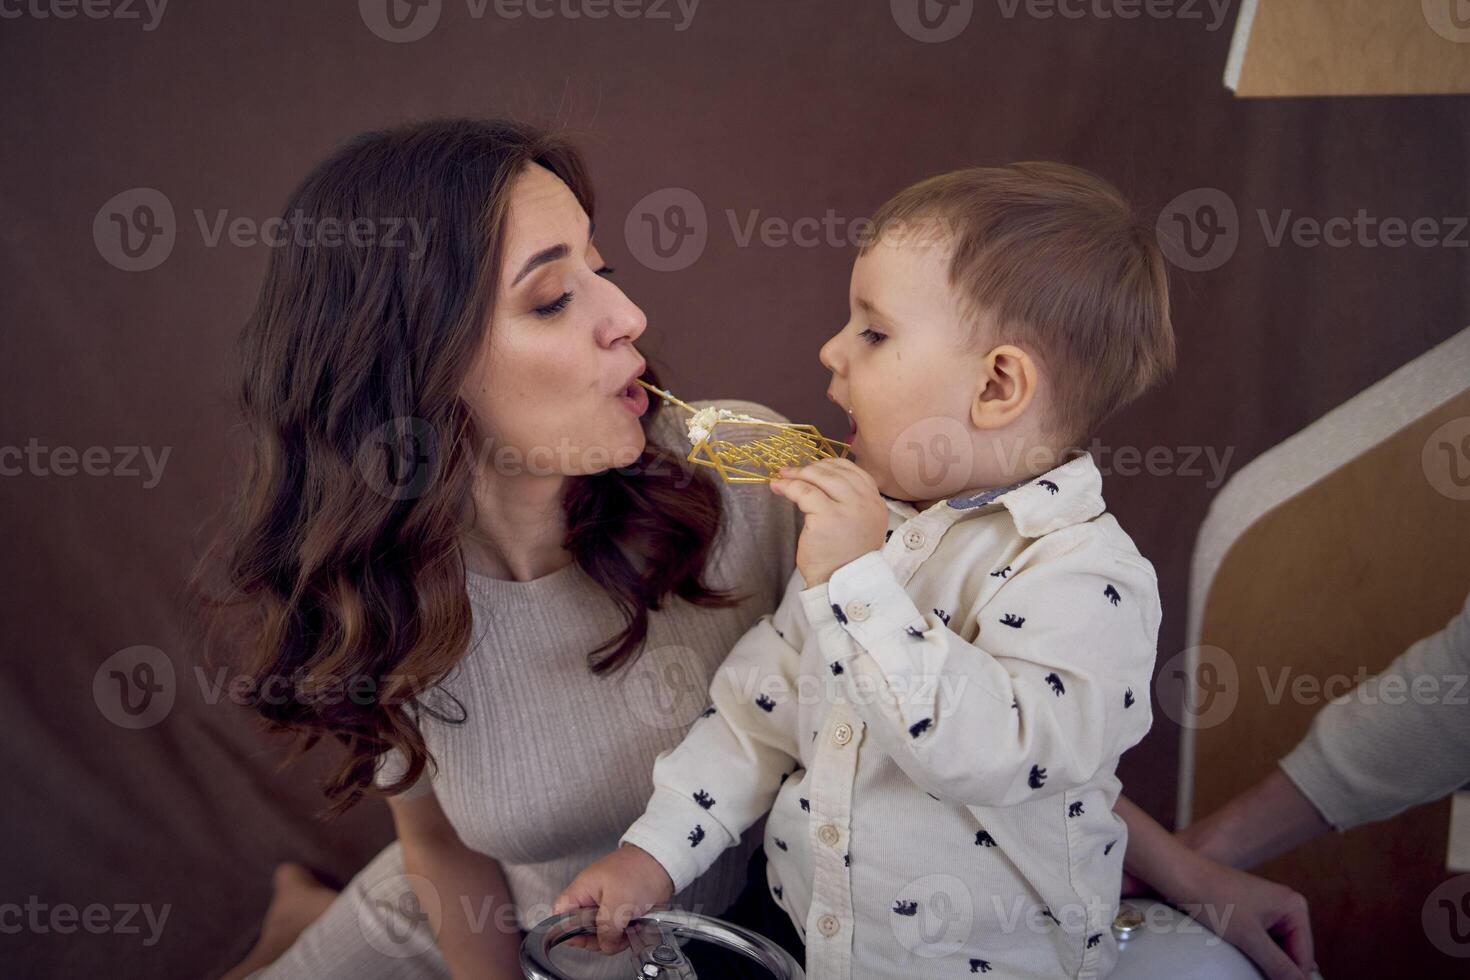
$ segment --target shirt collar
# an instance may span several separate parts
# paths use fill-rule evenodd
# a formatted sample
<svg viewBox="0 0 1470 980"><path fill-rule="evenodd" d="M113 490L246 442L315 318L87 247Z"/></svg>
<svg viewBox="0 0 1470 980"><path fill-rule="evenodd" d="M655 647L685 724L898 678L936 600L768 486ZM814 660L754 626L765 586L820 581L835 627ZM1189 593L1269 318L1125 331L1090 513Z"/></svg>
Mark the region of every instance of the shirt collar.
<svg viewBox="0 0 1470 980"><path fill-rule="evenodd" d="M1067 526L1089 520L1103 512L1105 507L1101 492L1102 476L1089 452L1083 453L1037 477L1023 480L1009 486L961 494L932 505L926 512L936 512L948 521L957 520L992 504L999 504L1009 511L1019 533L1026 537L1038 537ZM920 513L911 503L884 497L891 510L906 520Z"/></svg>

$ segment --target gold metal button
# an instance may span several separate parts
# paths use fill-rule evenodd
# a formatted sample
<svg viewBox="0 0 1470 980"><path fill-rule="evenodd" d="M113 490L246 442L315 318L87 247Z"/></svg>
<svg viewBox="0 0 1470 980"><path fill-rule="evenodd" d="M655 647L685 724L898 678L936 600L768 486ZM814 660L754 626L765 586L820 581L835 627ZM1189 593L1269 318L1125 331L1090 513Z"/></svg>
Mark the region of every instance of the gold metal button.
<svg viewBox="0 0 1470 980"><path fill-rule="evenodd" d="M1145 923L1144 915L1137 907L1128 903L1122 903L1115 917L1112 927L1112 931L1119 942L1124 942L1137 935Z"/></svg>

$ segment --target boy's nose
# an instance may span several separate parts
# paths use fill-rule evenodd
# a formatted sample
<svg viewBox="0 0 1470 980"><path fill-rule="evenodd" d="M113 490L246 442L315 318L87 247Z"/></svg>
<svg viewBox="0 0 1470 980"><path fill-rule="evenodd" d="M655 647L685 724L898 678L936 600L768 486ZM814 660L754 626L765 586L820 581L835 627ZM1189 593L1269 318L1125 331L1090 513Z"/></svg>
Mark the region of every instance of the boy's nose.
<svg viewBox="0 0 1470 980"><path fill-rule="evenodd" d="M840 333L828 340L819 351L819 362L836 376L843 373L839 366L841 360L839 346Z"/></svg>

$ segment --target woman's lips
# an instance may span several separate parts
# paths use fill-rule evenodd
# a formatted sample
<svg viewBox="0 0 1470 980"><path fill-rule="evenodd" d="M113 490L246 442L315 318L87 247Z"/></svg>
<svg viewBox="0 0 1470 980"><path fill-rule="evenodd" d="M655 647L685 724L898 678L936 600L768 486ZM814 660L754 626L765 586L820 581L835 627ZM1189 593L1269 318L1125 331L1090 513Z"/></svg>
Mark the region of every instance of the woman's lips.
<svg viewBox="0 0 1470 980"><path fill-rule="evenodd" d="M617 400L636 417L640 418L647 413L649 406L649 397L647 391L640 385L635 382L628 386L623 392L616 396Z"/></svg>

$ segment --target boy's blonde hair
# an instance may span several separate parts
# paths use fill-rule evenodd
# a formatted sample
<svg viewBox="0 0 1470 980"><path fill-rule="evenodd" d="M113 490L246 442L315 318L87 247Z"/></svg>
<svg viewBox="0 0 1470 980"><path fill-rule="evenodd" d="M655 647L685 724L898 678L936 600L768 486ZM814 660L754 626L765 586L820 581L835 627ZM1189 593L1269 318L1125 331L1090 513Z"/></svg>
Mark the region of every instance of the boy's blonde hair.
<svg viewBox="0 0 1470 980"><path fill-rule="evenodd" d="M962 296L966 317L993 316L995 336L974 326L967 346L972 352L1006 343L1018 344L1038 358L1051 381L1053 418L1048 420L1053 436L1070 444L1087 437L1107 417L1167 377L1175 366L1175 346L1169 311L1166 264L1152 231L1111 184L1080 168L1053 162L1023 162L1001 167L970 168L928 178L904 190L882 206L872 218L875 238L863 244L862 252L886 235L939 234L953 250L948 279Z"/></svg>

